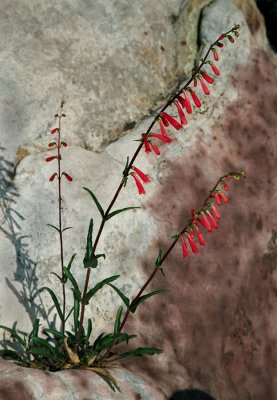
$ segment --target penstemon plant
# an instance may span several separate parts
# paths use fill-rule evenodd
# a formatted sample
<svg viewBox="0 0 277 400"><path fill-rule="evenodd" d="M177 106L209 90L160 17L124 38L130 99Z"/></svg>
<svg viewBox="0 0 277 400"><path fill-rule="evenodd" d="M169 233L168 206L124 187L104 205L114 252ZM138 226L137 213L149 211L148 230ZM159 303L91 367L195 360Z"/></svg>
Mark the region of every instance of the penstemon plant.
<svg viewBox="0 0 277 400"><path fill-rule="evenodd" d="M213 74L218 77L220 73L214 62L219 60L218 52L227 42L234 43L234 38L239 36L239 25L235 25L232 29L221 35L208 49L205 55L194 69L185 85L172 94L169 99L155 117L148 128L138 140L139 144L133 156L127 159L120 183L108 207L104 210L94 193L89 188L84 188L91 197L102 219L93 241L93 219L90 220L87 236L86 250L83 260L83 265L86 271L84 286L82 292L71 270L76 253L65 266L63 232L72 227L63 227L62 214L62 183L67 180L72 183L72 177L62 169L62 149L68 145L62 138L62 120L66 116L63 111L64 103L62 102L57 118L57 126L49 132L55 139L48 144L49 148L55 150L56 154L45 158L46 163L57 160L57 171L50 176L50 182L57 181L58 191L58 226L48 225L58 232L60 251L60 274L52 272L60 282L62 290L62 298L61 305L54 291L48 287L43 287L39 291L47 291L52 299L61 324L59 328L51 326L42 329L43 337L40 333L40 320L36 319L30 334L20 334L14 329L1 325L0 327L9 332L18 345L18 350L6 349L1 352L2 357L11 359L23 366L53 371L78 368L92 371L104 377L109 383L113 390L120 390L116 381L110 372L110 368L116 367L119 360L139 356L159 354L163 350L153 347L140 347L121 353L117 351L117 345L124 343L128 344L136 335L125 332L124 328L128 319L142 303L155 295L166 291L161 289L145 293L148 287L159 270L164 275L163 266L168 256L176 245L180 243L184 259L190 258L190 252L197 254L200 246L205 246L204 232L211 232L218 227L218 221L221 217L217 207L229 201L225 192L229 192L231 179L236 181L246 178L245 172L229 172L219 178L215 185L207 194L202 206L199 210L192 210L191 216L184 225L173 237L167 249L160 248L155 261L155 266L148 278L136 295L130 300L115 283L119 275L110 276L90 288L90 276L93 269L98 268L99 258L105 258L105 254L97 254L97 248L106 222L118 214L138 207L128 207L111 211L122 189L126 186L128 180L131 176L140 194L145 194L144 184L148 184L151 180L136 164L137 157L143 148L146 153L154 152L158 156L160 151L156 143L159 141L170 144L173 139L168 136L167 128L172 127L179 131L187 122L187 116L193 112L193 105L197 108L201 108L201 102L195 90L199 85L205 95L210 95L210 90L207 84L213 85L214 79L207 71L207 67L211 68ZM113 332L100 334L95 340L90 340L93 330L92 321L89 317L84 327L85 310L94 295L106 284L120 296L124 305L117 309ZM67 313L65 288L69 283L73 296L71 307ZM171 107L175 107L179 119L172 116ZM213 55L213 61L208 58ZM70 326L71 330L66 329Z"/></svg>

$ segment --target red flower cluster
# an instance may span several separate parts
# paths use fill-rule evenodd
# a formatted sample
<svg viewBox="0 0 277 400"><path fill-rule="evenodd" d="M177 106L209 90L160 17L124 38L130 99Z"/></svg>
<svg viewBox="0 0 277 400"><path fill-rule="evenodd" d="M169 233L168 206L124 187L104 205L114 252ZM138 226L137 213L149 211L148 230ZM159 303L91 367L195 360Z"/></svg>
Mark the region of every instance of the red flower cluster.
<svg viewBox="0 0 277 400"><path fill-rule="evenodd" d="M195 210L192 210L192 220L188 228L184 233L180 235L183 254L183 258L189 258L188 246L194 254L200 253L195 240L194 239L195 235L200 246L205 246L205 242L204 237L198 226L200 224L207 232L211 232L215 229L218 229L218 224L217 220L221 219L221 215L213 203L208 203L202 210L196 213ZM221 190L215 189L210 195L211 198L214 198L218 206L220 206L222 201L226 203L230 201L226 196ZM226 191L229 191L229 187L226 182L222 179L223 186ZM226 180L230 181L230 176L226 176ZM239 179L240 177L234 176L235 179Z"/></svg>
<svg viewBox="0 0 277 400"><path fill-rule="evenodd" d="M52 129L50 132L51 135L58 133L58 138L57 142L50 142L48 145L49 148L57 149L58 150L57 155L53 156L50 156L46 158L45 159L46 162L50 162L57 158L58 162L58 168L59 172L58 173L56 172L51 175L49 179L50 182L54 181L57 176L59 180L63 175L70 183L73 179L68 173L64 172L60 173L60 166L61 156L60 152L61 146L67 147L67 143L63 141L60 140L60 128L56 128Z"/></svg>
<svg viewBox="0 0 277 400"><path fill-rule="evenodd" d="M198 96L193 89L186 85L183 89L178 92L162 110L156 118L154 122L159 122L160 133L147 132L142 134L141 142L142 142L146 153L154 152L156 155L160 155L160 150L152 139L156 139L168 143L172 142L172 140L168 135L166 129L167 127L171 126L178 131L182 129L182 127L188 123L185 111L188 115L192 113L192 103L196 108L201 108L201 102ZM216 76L220 76L220 72L213 61L208 60L202 63L200 68L194 72L190 81L194 80L192 85L196 88L198 85L198 80L205 95L210 95L210 90L207 84L212 85L215 79L206 72L201 69L206 64L211 66L213 72ZM222 42L226 37L233 44L234 38L228 33L226 34L221 34L214 44L220 48L224 46ZM177 118L164 111L171 105L175 105L178 116L178 120ZM219 58L217 51L214 47L209 48L212 52L214 60L218 62ZM237 36L238 36L238 30L240 26L236 25L230 32ZM216 194L215 198L219 205L220 198L219 194ZM143 188L138 189L140 194L144 194L145 192ZM132 174L137 184L138 185L134 174ZM222 201L226 201L225 199L221 196Z"/></svg>
<svg viewBox="0 0 277 400"><path fill-rule="evenodd" d="M143 173L140 169L134 166L131 168L135 171L131 173L135 181L139 194L145 194L145 190L142 183L143 182L145 183L149 183L150 181L149 177ZM142 181L141 183L140 178Z"/></svg>

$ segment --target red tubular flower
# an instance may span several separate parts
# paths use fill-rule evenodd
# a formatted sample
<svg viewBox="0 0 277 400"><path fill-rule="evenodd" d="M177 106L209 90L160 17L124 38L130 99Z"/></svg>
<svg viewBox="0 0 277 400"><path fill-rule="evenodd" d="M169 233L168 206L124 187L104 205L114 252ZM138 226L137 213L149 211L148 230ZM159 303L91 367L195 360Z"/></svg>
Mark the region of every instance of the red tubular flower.
<svg viewBox="0 0 277 400"><path fill-rule="evenodd" d="M187 247L185 241L184 237L181 234L181 240L183 253L183 257L185 258L189 258L189 255Z"/></svg>
<svg viewBox="0 0 277 400"><path fill-rule="evenodd" d="M49 157L48 157L44 160L47 162L49 162L57 158L57 156L51 156Z"/></svg>
<svg viewBox="0 0 277 400"><path fill-rule="evenodd" d="M193 240L194 236L194 230L192 229L189 233L190 236Z"/></svg>
<svg viewBox="0 0 277 400"><path fill-rule="evenodd" d="M194 82L193 83L194 87L197 87L197 79L194 78Z"/></svg>
<svg viewBox="0 0 277 400"><path fill-rule="evenodd" d="M190 93L192 97L192 99L196 107L200 108L201 107L201 103L199 99L195 93L192 89L190 89Z"/></svg>
<svg viewBox="0 0 277 400"><path fill-rule="evenodd" d="M168 137L167 133L162 120L159 120L160 129L162 136L167 137Z"/></svg>
<svg viewBox="0 0 277 400"><path fill-rule="evenodd" d="M225 34L221 34L218 39L218 40L222 40L227 36Z"/></svg>
<svg viewBox="0 0 277 400"><path fill-rule="evenodd" d="M61 144L65 147L69 146L68 145L66 142L62 141Z"/></svg>
<svg viewBox="0 0 277 400"><path fill-rule="evenodd" d="M48 147L52 147L57 145L57 143L56 142L52 142L48 144Z"/></svg>
<svg viewBox="0 0 277 400"><path fill-rule="evenodd" d="M173 140L173 139L167 136L162 134L162 135L154 133L151 133L150 136L167 143L171 143Z"/></svg>
<svg viewBox="0 0 277 400"><path fill-rule="evenodd" d="M189 97L186 90L183 91L185 98L185 105L187 113L190 114L192 113L192 109Z"/></svg>
<svg viewBox="0 0 277 400"><path fill-rule="evenodd" d="M230 178L232 177L228 176L225 178L229 181L232 179Z"/></svg>
<svg viewBox="0 0 277 400"><path fill-rule="evenodd" d="M134 166L132 168L137 174L144 183L149 183L150 181L149 177L143 173L140 169Z"/></svg>
<svg viewBox="0 0 277 400"><path fill-rule="evenodd" d="M157 154L155 155L160 155L160 151L157 146L153 143L151 141L150 145L155 153Z"/></svg>
<svg viewBox="0 0 277 400"><path fill-rule="evenodd" d="M144 188L142 184L138 178L135 174L135 173L130 174L132 175L135 181L139 194L145 194L145 192Z"/></svg>
<svg viewBox="0 0 277 400"><path fill-rule="evenodd" d="M201 246L205 246L205 241L203 235L197 225L196 224L195 229L198 239L199 243Z"/></svg>
<svg viewBox="0 0 277 400"><path fill-rule="evenodd" d="M229 202L229 200L225 195L225 194L221 192L222 193L219 193L220 198L223 199L224 202L227 203Z"/></svg>
<svg viewBox="0 0 277 400"><path fill-rule="evenodd" d="M57 175L57 173L55 173L49 178L49 182L50 180L52 182L55 178Z"/></svg>
<svg viewBox="0 0 277 400"><path fill-rule="evenodd" d="M217 53L216 49L212 49L213 54L215 62L216 61L220 60L219 59L218 53Z"/></svg>
<svg viewBox="0 0 277 400"><path fill-rule="evenodd" d="M179 102L183 108L186 108L186 101L182 96L178 95L177 94L176 98Z"/></svg>
<svg viewBox="0 0 277 400"><path fill-rule="evenodd" d="M55 128L50 131L51 134L55 134L59 129L60 128Z"/></svg>
<svg viewBox="0 0 277 400"><path fill-rule="evenodd" d="M198 249L196 244L189 234L187 232L186 235L188 239L189 244L191 248L192 252L196 254L199 253L199 249Z"/></svg>
<svg viewBox="0 0 277 400"><path fill-rule="evenodd" d="M206 95L210 95L210 92L205 82L201 77L200 79L200 83L203 90Z"/></svg>
<svg viewBox="0 0 277 400"><path fill-rule="evenodd" d="M183 111L181 108L181 107L178 101L175 101L175 103L178 113L180 119L180 123L183 125L187 124L187 120Z"/></svg>
<svg viewBox="0 0 277 400"><path fill-rule="evenodd" d="M220 73L218 69L217 68L214 63L211 63L211 67L212 67L214 73L218 76L220 75Z"/></svg>
<svg viewBox="0 0 277 400"><path fill-rule="evenodd" d="M213 227L213 228L218 229L218 225L216 221L210 212L211 211L208 211L206 212L210 220Z"/></svg>
<svg viewBox="0 0 277 400"><path fill-rule="evenodd" d="M214 83L214 80L211 76L204 72L201 72L202 77L209 83L212 84Z"/></svg>
<svg viewBox="0 0 277 400"><path fill-rule="evenodd" d="M168 127L169 126L169 122L165 119L167 118L162 117L162 121L165 127Z"/></svg>
<svg viewBox="0 0 277 400"><path fill-rule="evenodd" d="M176 130L180 130L182 127L182 125L174 118L168 114L164 112L161 112L161 116L167 120Z"/></svg>
<svg viewBox="0 0 277 400"><path fill-rule="evenodd" d="M216 218L219 219L221 218L220 214L214 205L212 205L212 208L211 208Z"/></svg>
<svg viewBox="0 0 277 400"><path fill-rule="evenodd" d="M221 48L224 47L223 43L219 42L217 42L216 45Z"/></svg>
<svg viewBox="0 0 277 400"><path fill-rule="evenodd" d="M143 132L142 137L144 144L145 152L147 153L151 152L150 144L149 143L147 137L145 133L144 134Z"/></svg>
<svg viewBox="0 0 277 400"><path fill-rule="evenodd" d="M198 217L198 221L202 224L201 225L205 227L208 232L212 232L212 227L205 214L203 213L202 212L202 217Z"/></svg>
<svg viewBox="0 0 277 400"><path fill-rule="evenodd" d="M62 172L62 176L63 174L67 180L71 182L73 179L70 175L65 172Z"/></svg>
<svg viewBox="0 0 277 400"><path fill-rule="evenodd" d="M229 191L229 187L227 183L224 183L224 189L227 191Z"/></svg>
<svg viewBox="0 0 277 400"><path fill-rule="evenodd" d="M218 206L222 205L221 204L221 200L220 197L218 193L214 193L213 196L215 199Z"/></svg>

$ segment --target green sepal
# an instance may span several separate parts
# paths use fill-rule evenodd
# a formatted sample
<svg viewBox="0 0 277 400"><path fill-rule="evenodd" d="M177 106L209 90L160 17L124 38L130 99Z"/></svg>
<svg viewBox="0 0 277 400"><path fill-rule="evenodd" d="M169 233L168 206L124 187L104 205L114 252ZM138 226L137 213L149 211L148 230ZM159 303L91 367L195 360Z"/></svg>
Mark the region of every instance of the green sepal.
<svg viewBox="0 0 277 400"><path fill-rule="evenodd" d="M160 247L159 252L157 258L155 262L155 264L157 268L160 267L161 263L161 261L163 253L162 247Z"/></svg>
<svg viewBox="0 0 277 400"><path fill-rule="evenodd" d="M92 296L105 285L110 283L110 282L114 281L120 277L120 275L115 275L113 276L112 276L103 280L97 284L91 289L89 290L83 299L83 303L87 305L89 302Z"/></svg>
<svg viewBox="0 0 277 400"><path fill-rule="evenodd" d="M139 305L140 304L147 299L157 294L167 291L167 289L161 289L154 291L142 296L141 296L133 302L132 302L130 306L130 310L133 314L134 313Z"/></svg>
<svg viewBox="0 0 277 400"><path fill-rule="evenodd" d="M158 348L153 348L141 347L125 353L124 353L120 355L115 358L113 358L113 361L121 359L139 356L150 355L159 354L163 352L163 350Z"/></svg>
<svg viewBox="0 0 277 400"><path fill-rule="evenodd" d="M124 294L122 291L112 284L110 283L107 284L114 289L121 298L124 303L125 304L128 309L129 307L130 301Z"/></svg>
<svg viewBox="0 0 277 400"><path fill-rule="evenodd" d="M123 309L123 308L124 307L120 306L117 312L117 313L114 325L114 334L115 334L119 333L121 317Z"/></svg>
<svg viewBox="0 0 277 400"><path fill-rule="evenodd" d="M25 349L27 344L26 341L26 340L21 338L17 333L15 329L7 327L3 325L0 325L0 329L1 328L9 332L13 338L17 340Z"/></svg>
<svg viewBox="0 0 277 400"><path fill-rule="evenodd" d="M116 210L108 214L107 218L106 216L106 221L116 215L122 212L133 209L142 208L138 206L136 207L128 207L121 209Z"/></svg>
<svg viewBox="0 0 277 400"><path fill-rule="evenodd" d="M60 233L60 229L57 227L51 224L47 224L47 226L51 227L56 230Z"/></svg>
<svg viewBox="0 0 277 400"><path fill-rule="evenodd" d="M63 268L66 278L68 278L71 283L73 287L73 292L77 299L81 300L81 292L79 288L78 284L76 280L72 274L68 269L69 268L65 267Z"/></svg>
<svg viewBox="0 0 277 400"><path fill-rule="evenodd" d="M63 316L59 302L55 294L51 289L47 287L44 287L40 289L39 292L45 290L47 290L51 297L53 301L56 308L56 309L61 321L63 321Z"/></svg>
<svg viewBox="0 0 277 400"><path fill-rule="evenodd" d="M103 209L100 204L93 192L89 189L85 187L82 188L87 191L89 193L98 209L103 219L105 214Z"/></svg>

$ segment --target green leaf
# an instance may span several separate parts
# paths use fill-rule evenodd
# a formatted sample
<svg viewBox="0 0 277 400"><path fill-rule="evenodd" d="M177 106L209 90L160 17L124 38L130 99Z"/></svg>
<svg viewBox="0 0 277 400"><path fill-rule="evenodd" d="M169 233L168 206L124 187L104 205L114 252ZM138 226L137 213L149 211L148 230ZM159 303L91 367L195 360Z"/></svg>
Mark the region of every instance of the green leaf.
<svg viewBox="0 0 277 400"><path fill-rule="evenodd" d="M129 164L129 156L127 156L127 158L123 172L123 174L126 178L128 173L129 172L127 172Z"/></svg>
<svg viewBox="0 0 277 400"><path fill-rule="evenodd" d="M120 324L122 312L124 307L120 306L117 312L117 313L114 326L114 334L120 333L119 332Z"/></svg>
<svg viewBox="0 0 277 400"><path fill-rule="evenodd" d="M73 287L73 292L79 300L80 302L81 298L81 292L79 288L78 284L76 280L72 274L68 269L67 267L64 267L64 273L66 277L67 278L68 278L71 283Z"/></svg>
<svg viewBox="0 0 277 400"><path fill-rule="evenodd" d="M110 333L103 336L103 334L98 337L94 343L92 347L93 350L97 353L98 353L105 349L109 348L110 346L125 342L128 344L129 340L134 338L137 336L135 335L130 335L126 333L123 333L120 332L116 333Z"/></svg>
<svg viewBox="0 0 277 400"><path fill-rule="evenodd" d="M67 316L65 319L65 323L73 311L74 307L72 307Z"/></svg>
<svg viewBox="0 0 277 400"><path fill-rule="evenodd" d="M60 229L57 227L51 224L46 224L50 227L51 227L56 230L60 233Z"/></svg>
<svg viewBox="0 0 277 400"><path fill-rule="evenodd" d="M9 332L13 338L17 340L25 349L26 347L26 341L19 336L16 331L17 330L1 325L0 324L0 328L1 328Z"/></svg>
<svg viewBox="0 0 277 400"><path fill-rule="evenodd" d="M78 253L74 253L71 258L67 267L68 270L70 271L72 264L77 254Z"/></svg>
<svg viewBox="0 0 277 400"><path fill-rule="evenodd" d="M112 276L103 280L97 284L91 289L89 290L83 300L84 304L89 304L89 302L92 296L94 296L97 291L101 289L104 285L108 284L113 281L114 281L120 277L120 275L116 275Z"/></svg>
<svg viewBox="0 0 277 400"><path fill-rule="evenodd" d="M116 210L108 214L107 218L106 216L106 221L113 217L114 216L122 212L133 209L142 208L140 207L127 207L125 208Z"/></svg>
<svg viewBox="0 0 277 400"><path fill-rule="evenodd" d="M122 291L112 284L110 283L107 284L111 287L116 291L123 301L127 308L129 308L130 300L124 295Z"/></svg>
<svg viewBox="0 0 277 400"><path fill-rule="evenodd" d="M64 335L60 332L55 329L51 328L47 328L43 329L43 332L52 334L55 337L59 339L63 339L64 337Z"/></svg>
<svg viewBox="0 0 277 400"><path fill-rule="evenodd" d="M56 308L56 309L61 321L63 321L63 316L59 302L55 294L51 289L47 287L44 287L39 290L40 291L47 290L50 295L53 301Z"/></svg>
<svg viewBox="0 0 277 400"><path fill-rule="evenodd" d="M115 358L112 359L112 361L127 358L139 356L150 355L159 354L163 352L163 350L162 349L154 348L147 348L141 347L125 353L124 353Z"/></svg>
<svg viewBox="0 0 277 400"><path fill-rule="evenodd" d="M93 228L93 220L91 217L88 231L87 238L86 251L85 256L83 260L83 263L85 268L89 267L91 257L93 254L92 238Z"/></svg>
<svg viewBox="0 0 277 400"><path fill-rule="evenodd" d="M31 332L28 337L29 341L33 339L34 337L38 337L38 333L40 324L39 323L39 319L36 319L33 325L33 328Z"/></svg>
<svg viewBox="0 0 277 400"><path fill-rule="evenodd" d="M62 231L63 232L67 230L74 228L72 227L65 227L67 228L63 228Z"/></svg>
<svg viewBox="0 0 277 400"><path fill-rule="evenodd" d="M92 321L90 317L88 320L87 335L86 334L87 339L87 343L88 342L92 331Z"/></svg>
<svg viewBox="0 0 277 400"><path fill-rule="evenodd" d="M93 192L89 189L85 187L82 188L87 191L90 195L95 203L95 204L97 207L103 219L104 217L104 211L96 197Z"/></svg>
<svg viewBox="0 0 277 400"><path fill-rule="evenodd" d="M74 290L74 309L73 313L74 327L75 335L77 338L78 327L79 325L78 321L79 321L80 303L80 299L76 294Z"/></svg>
<svg viewBox="0 0 277 400"><path fill-rule="evenodd" d="M20 361L21 363L25 363L26 365L26 361L21 358L16 351L11 350L7 349L3 349L5 350L0 350L0 356L4 358L4 357L8 357L11 358L16 361Z"/></svg>
<svg viewBox="0 0 277 400"><path fill-rule="evenodd" d="M52 351L45 347L35 347L35 346L29 349L30 353L34 355L38 355L50 358L53 358L53 354Z"/></svg>
<svg viewBox="0 0 277 400"><path fill-rule="evenodd" d="M133 302L132 302L130 306L130 310L133 314L135 312L139 304L146 300L147 299L157 294L167 291L167 289L160 289L155 291L154 291L140 297Z"/></svg>
<svg viewBox="0 0 277 400"><path fill-rule="evenodd" d="M58 278L61 283L63 280L58 274L54 272L49 272L54 275Z"/></svg>
<svg viewBox="0 0 277 400"><path fill-rule="evenodd" d="M91 259L88 259L85 263L85 259L84 262L84 268L96 268L98 265L98 258L103 257L105 260L105 254L100 254L96 255L92 254L90 258Z"/></svg>

